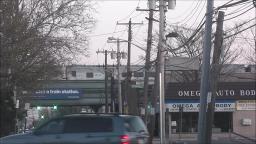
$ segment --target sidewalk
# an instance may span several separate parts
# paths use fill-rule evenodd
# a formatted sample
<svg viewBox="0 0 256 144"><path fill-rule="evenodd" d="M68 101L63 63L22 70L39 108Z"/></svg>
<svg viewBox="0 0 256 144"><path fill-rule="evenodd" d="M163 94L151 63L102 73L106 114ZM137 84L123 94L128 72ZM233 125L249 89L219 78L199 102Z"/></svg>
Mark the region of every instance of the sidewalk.
<svg viewBox="0 0 256 144"><path fill-rule="evenodd" d="M240 137L236 137L235 135L231 135L228 133L214 133L212 137L212 144L255 144L255 142L249 141L245 139L241 139ZM183 134L181 135L173 134L171 138L172 138L170 142L167 138L166 143L167 144L197 144L197 134ZM160 139L159 137L155 137L153 140L153 144L160 144Z"/></svg>

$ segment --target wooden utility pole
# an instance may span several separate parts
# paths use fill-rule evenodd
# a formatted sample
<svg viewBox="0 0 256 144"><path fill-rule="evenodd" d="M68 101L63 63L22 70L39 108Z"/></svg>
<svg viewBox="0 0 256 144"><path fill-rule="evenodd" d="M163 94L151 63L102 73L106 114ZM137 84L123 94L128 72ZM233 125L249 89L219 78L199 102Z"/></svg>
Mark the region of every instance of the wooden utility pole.
<svg viewBox="0 0 256 144"><path fill-rule="evenodd" d="M211 69L210 85L211 89L211 101L208 105L207 115L206 120L206 142L207 144L211 144L212 140L212 127L214 120L215 103L215 99L217 95L216 93L218 86L218 82L220 71L220 60L221 50L223 39L223 29L224 13L223 11L219 11L218 15L216 31L214 45L213 59Z"/></svg>
<svg viewBox="0 0 256 144"><path fill-rule="evenodd" d="M213 0L207 0L206 12L206 16L205 31L203 45L203 55L202 64L201 71L202 69L200 88L200 106L198 122L198 144L206 144L206 113L207 107L206 109L207 103L207 97L209 90L209 80L210 62L211 46L211 42L212 26L213 8Z"/></svg>
<svg viewBox="0 0 256 144"><path fill-rule="evenodd" d="M126 84L125 88L126 86L126 89L124 97L124 104L127 104L127 100L128 96L131 86L130 87L131 81L131 72L130 67L131 51L132 31L132 25L140 25L144 24L142 22L140 23L132 23L131 20L131 18L128 23L117 23L117 25L128 25L128 48L127 52L128 50L127 65L127 71ZM128 108L126 106L126 113L128 112Z"/></svg>
<svg viewBox="0 0 256 144"><path fill-rule="evenodd" d="M145 116L144 120L145 122L146 124L148 120L148 112L147 108L148 104L148 85L149 71L151 66L150 63L150 59L152 43L152 36L153 20L153 11L152 6L148 6L150 7L149 12L149 19L148 28L147 45L146 54L145 67L144 84L144 94L143 92L144 100ZM148 3L151 4L153 3Z"/></svg>
<svg viewBox="0 0 256 144"><path fill-rule="evenodd" d="M108 53L112 53L112 51L106 51L108 50L100 51L99 50L95 53L99 54L97 53L104 53L105 55L105 113L108 113L109 111L108 95L108 71L107 64L108 66L107 61L107 55ZM112 102L111 103L112 105Z"/></svg>
<svg viewBox="0 0 256 144"><path fill-rule="evenodd" d="M138 11L149 11L149 17L145 19L147 19L149 21L148 26L147 45L146 53L145 66L144 85L143 98L144 103L143 103L145 111L145 113L144 122L147 124L149 118L151 118L150 121L149 125L150 139L149 141L151 144L154 136L155 124L155 115L152 115L152 117L148 117L148 111L147 107L149 103L148 102L150 101L151 107L151 108L153 107L155 112L156 108L157 99L156 95L158 95L154 92L157 92L156 87L156 86L152 88L154 89L151 95L151 99L149 100L149 96L148 92L149 86L149 72L151 67L151 63L150 59L152 46L152 37L153 21L155 21L159 22L159 21L153 18L154 11L158 11L160 10L155 10L155 1L149 0L149 9L135 9ZM158 83L156 78L154 83ZM157 69L156 67L155 69ZM158 73L157 71L156 73ZM156 75L155 77L157 77Z"/></svg>

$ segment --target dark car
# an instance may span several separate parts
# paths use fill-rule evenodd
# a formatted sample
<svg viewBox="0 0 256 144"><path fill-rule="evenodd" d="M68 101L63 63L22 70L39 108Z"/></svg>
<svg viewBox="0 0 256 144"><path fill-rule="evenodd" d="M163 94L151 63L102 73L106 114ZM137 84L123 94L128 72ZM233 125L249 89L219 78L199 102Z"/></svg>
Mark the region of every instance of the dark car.
<svg viewBox="0 0 256 144"><path fill-rule="evenodd" d="M30 133L15 135L8 136L0 139L0 144L59 144L57 143L66 144L115 144L144 144L148 143L148 138L149 136L148 131L144 123L139 116L134 116L129 115L107 114L73 114L51 119L40 126Z"/></svg>

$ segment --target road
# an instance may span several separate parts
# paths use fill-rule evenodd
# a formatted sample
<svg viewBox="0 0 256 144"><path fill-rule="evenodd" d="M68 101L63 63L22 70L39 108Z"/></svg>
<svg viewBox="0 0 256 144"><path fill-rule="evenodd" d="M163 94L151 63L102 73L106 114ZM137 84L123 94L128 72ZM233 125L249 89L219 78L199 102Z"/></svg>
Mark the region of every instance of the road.
<svg viewBox="0 0 256 144"><path fill-rule="evenodd" d="M216 140L214 140L213 139L212 144L255 144L255 142L250 141L243 139L220 139ZM172 143L170 142L166 144L197 144L197 141L195 140L190 140L192 139L188 140L185 139L181 140L174 140ZM155 138L153 142L153 144L160 144L160 140L159 138Z"/></svg>

